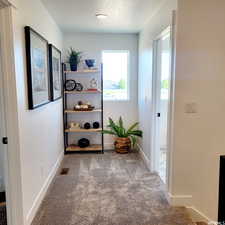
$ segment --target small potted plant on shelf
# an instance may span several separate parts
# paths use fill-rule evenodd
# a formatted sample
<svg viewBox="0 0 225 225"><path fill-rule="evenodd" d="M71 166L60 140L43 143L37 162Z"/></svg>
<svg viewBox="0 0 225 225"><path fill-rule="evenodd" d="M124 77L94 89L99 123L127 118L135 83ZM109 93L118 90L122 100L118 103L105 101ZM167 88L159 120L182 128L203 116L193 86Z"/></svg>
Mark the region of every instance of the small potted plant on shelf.
<svg viewBox="0 0 225 225"><path fill-rule="evenodd" d="M71 47L69 51L68 52L68 60L70 65L71 71L77 71L77 67L81 60L82 56L82 52L80 52L75 50Z"/></svg>
<svg viewBox="0 0 225 225"><path fill-rule="evenodd" d="M132 144L133 148L135 146L137 141L137 137L142 137L142 131L140 130L135 129L138 125L138 123L133 124L130 128L126 130L123 125L123 121L121 117L120 116L118 123L115 123L110 117L109 120L109 124L106 126L110 129L108 130L103 130L104 135L105 134L108 134L116 136L115 142L114 143L116 152L119 153L127 153L130 151L131 147Z"/></svg>

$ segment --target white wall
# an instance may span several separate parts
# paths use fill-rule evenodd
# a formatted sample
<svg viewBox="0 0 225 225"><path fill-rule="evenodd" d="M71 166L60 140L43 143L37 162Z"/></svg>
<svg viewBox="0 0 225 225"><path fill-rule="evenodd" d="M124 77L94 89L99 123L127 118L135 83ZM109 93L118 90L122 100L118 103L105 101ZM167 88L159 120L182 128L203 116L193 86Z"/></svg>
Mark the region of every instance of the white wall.
<svg viewBox="0 0 225 225"><path fill-rule="evenodd" d="M97 65L101 64L101 54L102 50L130 50L130 101L109 101L111 102L105 101L104 104L104 124L106 125L108 121L108 117L113 117L111 118L118 119L121 115L123 118L126 126L138 121L138 117L137 98L137 84L138 50L138 36L135 34L105 34L83 33L65 33L64 36L64 55L66 55L66 52L69 47L72 47L83 52L85 58L93 58L97 60ZM112 139L106 136L105 141L106 148L112 148Z"/></svg>
<svg viewBox="0 0 225 225"><path fill-rule="evenodd" d="M172 10L176 9L176 5L177 1L175 0L166 0L156 12L146 25L140 34L139 41L139 114L140 128L144 131L144 136L140 144L141 147L148 159L150 159L151 155L151 138L152 132L151 128L152 124L151 125L152 117L152 100L153 102L152 95L152 60L153 40L165 29L171 24L172 14Z"/></svg>
<svg viewBox="0 0 225 225"><path fill-rule="evenodd" d="M207 0L178 0L178 20L177 43L176 78L175 111L175 119L173 163L173 195L188 195L192 196L190 204L211 219L216 220L218 211L218 190L219 168L219 156L225 153L225 118L224 120L225 109L225 31L222 24L225 20L225 0L219 0L215 1ZM185 113L185 105L192 102L196 103L197 113L193 114L189 114Z"/></svg>
<svg viewBox="0 0 225 225"><path fill-rule="evenodd" d="M22 180L23 202L23 208L25 224L29 224L41 199L42 188L46 185L47 180L53 169L58 159L63 152L63 137L62 114L62 99L34 110L28 110L27 93L27 83L26 66L25 51L24 26L29 25L46 38L50 42L62 50L62 34L55 23L39 0L20 0L17 6L18 8L13 10L14 41L15 49L16 70L17 90L17 95L19 118L20 139Z"/></svg>

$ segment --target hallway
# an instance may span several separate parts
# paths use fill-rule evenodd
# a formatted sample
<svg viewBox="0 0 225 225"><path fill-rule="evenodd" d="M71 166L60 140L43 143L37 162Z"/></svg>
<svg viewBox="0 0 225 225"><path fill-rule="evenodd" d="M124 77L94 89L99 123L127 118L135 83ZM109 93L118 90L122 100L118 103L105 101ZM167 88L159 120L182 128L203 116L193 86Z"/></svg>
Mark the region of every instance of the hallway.
<svg viewBox="0 0 225 225"><path fill-rule="evenodd" d="M32 224L33 225L188 225L192 224L184 208L174 208L168 205L163 190L163 186L158 176L148 171L138 153L133 153L125 155L115 154L117 153L109 151L104 154L84 154L66 155L63 161L61 168L69 168L68 175L60 175L60 170L54 180Z"/></svg>

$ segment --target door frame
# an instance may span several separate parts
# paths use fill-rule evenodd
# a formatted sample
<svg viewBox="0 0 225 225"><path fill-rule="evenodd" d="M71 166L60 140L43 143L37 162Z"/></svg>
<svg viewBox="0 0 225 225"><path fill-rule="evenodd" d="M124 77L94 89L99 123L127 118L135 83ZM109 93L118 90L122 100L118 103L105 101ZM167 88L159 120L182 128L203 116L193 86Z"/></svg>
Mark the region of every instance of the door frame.
<svg viewBox="0 0 225 225"><path fill-rule="evenodd" d="M0 77L3 88L3 95L5 123L5 131L3 131L8 139L8 143L5 147L6 151L5 184L6 188L7 206L7 220L8 225L24 225L23 216L23 208L22 201L23 203L21 168L20 153L19 130L19 120L17 98L16 73L15 69L14 46L13 31L12 10L16 9L7 1L5 0L0 0L0 1L4 7L0 7L0 46L1 50L0 52L1 68L2 74Z"/></svg>
<svg viewBox="0 0 225 225"><path fill-rule="evenodd" d="M156 61L157 53L156 49L158 40L162 38L166 34L170 31L170 44L171 42L170 48L171 52L170 63L170 79L169 96L167 122L167 155L166 182L165 184L168 192L171 188L171 180L172 160L173 126L174 106L175 76L174 66L175 62L175 32L174 28L175 20L175 12L174 10L172 20L172 24L170 25L157 36L153 41L153 62L152 85L152 97L153 101L152 102L152 134L151 141L152 139L151 150L151 170L156 172L158 169L157 160L159 159L159 155L156 151L159 142L157 134L158 133L157 122L158 117L157 116L157 87L159 76L158 77L157 64L158 62Z"/></svg>

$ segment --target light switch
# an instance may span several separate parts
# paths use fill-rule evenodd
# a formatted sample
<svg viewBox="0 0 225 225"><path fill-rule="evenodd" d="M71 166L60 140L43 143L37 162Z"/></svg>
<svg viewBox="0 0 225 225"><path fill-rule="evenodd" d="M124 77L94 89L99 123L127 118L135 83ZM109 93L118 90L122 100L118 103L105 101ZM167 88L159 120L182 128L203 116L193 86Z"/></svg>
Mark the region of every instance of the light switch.
<svg viewBox="0 0 225 225"><path fill-rule="evenodd" d="M185 113L197 113L197 104L193 102L191 103L189 103L185 104Z"/></svg>

